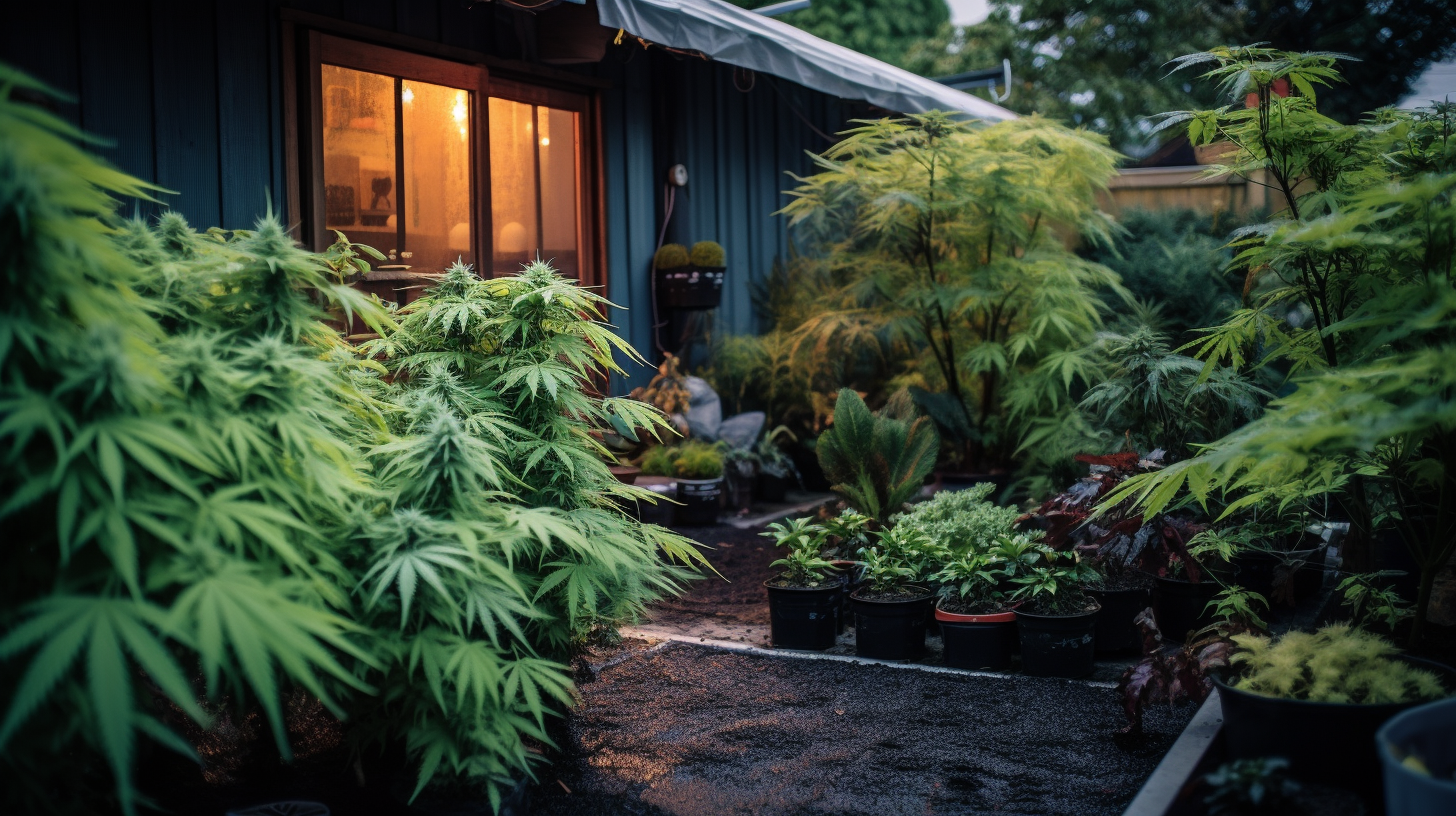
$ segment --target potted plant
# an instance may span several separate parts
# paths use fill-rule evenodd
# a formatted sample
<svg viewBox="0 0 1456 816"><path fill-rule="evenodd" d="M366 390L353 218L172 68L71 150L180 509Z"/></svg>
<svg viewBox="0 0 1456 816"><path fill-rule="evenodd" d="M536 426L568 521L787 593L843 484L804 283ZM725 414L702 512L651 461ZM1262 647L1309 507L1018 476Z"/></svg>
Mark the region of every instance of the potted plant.
<svg viewBox="0 0 1456 816"><path fill-rule="evenodd" d="M1415 816L1456 813L1456 742L1450 738L1456 731L1456 699L1448 699L1415 707L1392 718L1377 731L1376 741L1383 767L1386 814L1390 816Z"/></svg>
<svg viewBox="0 0 1456 816"><path fill-rule="evenodd" d="M1401 655L1391 642L1344 624L1332 624L1312 633L1293 631L1276 638L1237 634L1229 672L1213 678L1221 694L1225 742L1232 758L1279 755L1289 758L1293 774L1301 779L1353 789L1373 799L1378 793L1375 731L1391 717L1418 704L1446 696L1456 689L1456 671L1441 665Z"/></svg>
<svg viewBox="0 0 1456 816"><path fill-rule="evenodd" d="M856 654L862 657L896 660L914 659L923 655L928 614L933 595L929 590L912 582L919 572L911 562L926 545L925 535L913 527L896 527L880 534L875 545L859 550L862 585L851 594L851 604L856 620Z"/></svg>
<svg viewBox="0 0 1456 816"><path fill-rule="evenodd" d="M832 564L831 571L841 580L840 613L840 626L841 632L852 619L850 596L857 587L858 553L864 547L869 545L874 520L848 506L820 521L826 532L820 553Z"/></svg>
<svg viewBox="0 0 1456 816"><path fill-rule="evenodd" d="M740 447L720 442L724 475L728 488L731 507L740 515L746 515L751 509L753 503L755 481L759 471L761 461L755 448L749 447Z"/></svg>
<svg viewBox="0 0 1456 816"><path fill-rule="evenodd" d="M776 545L787 549L787 554L770 565L781 572L764 583L769 599L772 645L782 648L820 650L832 648L839 630L841 579L830 572L833 565L821 555L826 530L806 517L769 525L760 535L773 539Z"/></svg>
<svg viewBox="0 0 1456 816"><path fill-rule="evenodd" d="M721 246L713 242L698 242L690 251L679 244L664 244L654 256L656 294L661 305L667 308L689 310L700 310L717 308L721 301L722 287L726 265L725 254Z"/></svg>
<svg viewBox="0 0 1456 816"><path fill-rule="evenodd" d="M1035 676L1078 678L1090 674L1094 667L1096 617L1100 607L1084 590L1084 586L1097 580L1098 574L1073 553L1063 553L1025 541L1022 549L1036 548L1038 562L1012 581L1020 586L1011 597L1022 602L1015 611L1024 673Z"/></svg>
<svg viewBox="0 0 1456 816"><path fill-rule="evenodd" d="M1013 607L1002 588L1006 580L1013 575L1018 562L1009 560L998 551L972 550L946 562L934 577L941 585L935 613L943 638L945 664L956 668L1004 671L1010 667L1017 635L1016 618Z"/></svg>
<svg viewBox="0 0 1456 816"><path fill-rule="evenodd" d="M1151 605L1154 577L1145 572L1125 567L1120 561L1110 560L1092 564L1101 577L1098 582L1084 588L1088 595L1098 602L1100 609L1097 618L1095 634L1095 648L1097 652L1113 652L1137 649L1140 642L1139 631L1136 621L1137 616Z"/></svg>
<svg viewBox="0 0 1456 816"><path fill-rule="evenodd" d="M803 481L793 459L779 443L779 439L785 437L794 442L797 438L787 426L780 425L767 433L755 448L758 458L758 472L755 491L760 500L766 503L783 503L786 499L786 494L791 485L802 486Z"/></svg>
<svg viewBox="0 0 1456 816"><path fill-rule="evenodd" d="M1238 570L1231 562L1243 549L1239 539L1229 531L1204 530L1197 531L1185 544L1176 540L1161 554L1152 595L1153 608L1160 628L1166 637L1179 641L1186 639L1190 633L1201 630L1215 621L1209 605Z"/></svg>
<svg viewBox="0 0 1456 816"><path fill-rule="evenodd" d="M724 469L723 455L718 446L697 440L689 440L668 450L672 452L672 470L676 480L676 497L679 505L674 510L674 523L685 526L708 526L716 523L722 489Z"/></svg>

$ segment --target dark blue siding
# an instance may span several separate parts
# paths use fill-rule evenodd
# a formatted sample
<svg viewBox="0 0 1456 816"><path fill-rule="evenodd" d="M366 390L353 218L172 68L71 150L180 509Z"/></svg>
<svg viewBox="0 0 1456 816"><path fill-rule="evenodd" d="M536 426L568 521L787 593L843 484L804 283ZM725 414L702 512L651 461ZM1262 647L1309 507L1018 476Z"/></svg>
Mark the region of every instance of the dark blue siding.
<svg viewBox="0 0 1456 816"><path fill-rule="evenodd" d="M495 3L468 8L456 0L51 0L11 4L0 27L0 58L34 74L78 100L58 111L108 142L99 151L122 169L176 192L158 196L198 226L249 227L270 205L284 217L285 191L280 7L288 7L508 58L520 57L516 20ZM613 82L601 98L606 209L608 297L621 306L611 318L644 355L654 359L649 271L663 212L663 183L667 167L679 161L689 166L690 185L681 196L667 239L683 242L718 240L729 257L729 282L715 320L718 331L747 332L757 329L750 290L790 248L783 220L770 215L788 200L781 192L793 183L784 173L809 171L805 150L823 150L829 143L817 133L842 131L855 106L777 79L735 71L729 66L632 47L612 50L601 64L574 69ZM618 392L646 381L647 368L612 383ZM537 20L542 36L550 36L548 15ZM142 205L142 214L156 213L156 205Z"/></svg>

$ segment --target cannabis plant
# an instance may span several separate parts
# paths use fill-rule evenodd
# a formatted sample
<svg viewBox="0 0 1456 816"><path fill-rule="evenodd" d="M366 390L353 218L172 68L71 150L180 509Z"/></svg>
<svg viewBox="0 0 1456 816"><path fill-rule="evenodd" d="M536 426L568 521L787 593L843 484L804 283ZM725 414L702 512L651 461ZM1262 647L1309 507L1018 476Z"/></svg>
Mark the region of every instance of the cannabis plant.
<svg viewBox="0 0 1456 816"><path fill-rule="evenodd" d="M919 492L925 478L933 469L940 439L928 418L918 415L907 393L898 392L880 412L872 413L857 393L844 388L839 394L834 411L835 425L820 437L817 448L820 463L834 490L859 511L883 523Z"/></svg>
<svg viewBox="0 0 1456 816"><path fill-rule="evenodd" d="M1395 659L1399 651L1388 640L1336 623L1312 633L1291 631L1275 639L1253 635L1234 636L1238 648L1230 660L1242 670L1229 685L1254 694L1315 702L1382 704L1417 702L1440 698L1450 693L1434 674Z"/></svg>
<svg viewBox="0 0 1456 816"><path fill-rule="evenodd" d="M597 371L618 371L613 352L641 360L600 318L604 300L537 261L515 276L484 280L459 263L398 315L399 327L364 348L386 359L395 383L389 441L374 450L388 505L358 527L359 595L363 598L371 628L390 645L388 665L374 679L385 691L360 717L379 740L403 738L419 768L416 792L433 781L485 785L493 798L530 766L526 739L547 743L544 718L571 703L565 661L593 633L637 616L648 601L677 591L686 571L666 561L703 562L691 542L661 528L636 522L621 509L627 500L652 500L648 491L621 484L609 471L592 432L613 428L612 420L655 436L669 427L666 417L644 402L595 396L591 384Z"/></svg>
<svg viewBox="0 0 1456 816"><path fill-rule="evenodd" d="M1197 351L1209 365L1280 366L1291 373L1288 391L1263 417L1217 440L1198 456L1123 483L1114 498L1135 497L1149 514L1176 500L1185 486L1197 501L1225 500L1229 509L1281 497L1295 483L1303 494L1334 494L1352 518L1345 562L1356 571L1368 570L1370 538L1377 525L1396 528L1422 572L1412 638L1420 638L1436 572L1456 553L1456 513L1447 497L1456 493L1456 426L1452 420L1456 388L1456 295L1451 274L1456 266L1456 139L1451 138L1456 111L1450 104L1415 112L1382 110L1360 125L1339 125L1317 113L1314 87L1337 79L1336 58L1239 47L1185 58L1187 65L1212 65L1206 75L1239 95L1251 87L1257 106L1180 113L1168 121L1185 122L1195 143L1227 138L1237 147L1225 169L1239 174L1266 174L1282 196L1282 211L1236 244L1249 273L1250 305L1210 332ZM1287 80L1299 93L1285 98L1269 91L1275 80Z"/></svg>
<svg viewBox="0 0 1456 816"><path fill-rule="evenodd" d="M86 138L42 109L13 100L15 91L50 92L27 78L0 67L0 277L8 291L0 327L0 519L16 538L5 552L0 677L8 703L0 733L8 774L3 794L8 812L137 810L132 767L145 742L189 755L193 751L168 721L209 722L200 698L261 711L287 758L282 697L301 688L341 715L348 695L372 690L352 669L380 664L347 615L349 577L332 540L369 491L347 421L351 388L320 321L350 311L385 326L382 310L342 286L338 276L359 269L348 245L326 258L298 250L275 219L264 219L254 231L194 233L179 216L167 216L155 227L118 221L113 196L146 197L152 188L104 165L74 144ZM114 784L115 803L105 804L90 780L106 775L92 758L102 759Z"/></svg>
<svg viewBox="0 0 1456 816"><path fill-rule="evenodd" d="M1068 251L1066 241L1075 236L1105 242L1111 230L1110 220L1096 208L1096 197L1114 173L1117 156L1100 137L1031 116L980 128L959 122L946 113L932 112L899 119L863 121L816 161L819 172L801 180L783 214L829 266L839 285L819 304L822 314L809 329L829 343L834 335L865 323L883 330L888 341L913 348L920 388L916 396L972 471L1007 464L1029 421L1068 403L1073 386L1093 373L1085 349L1102 320L1101 290L1121 292L1115 274Z"/></svg>

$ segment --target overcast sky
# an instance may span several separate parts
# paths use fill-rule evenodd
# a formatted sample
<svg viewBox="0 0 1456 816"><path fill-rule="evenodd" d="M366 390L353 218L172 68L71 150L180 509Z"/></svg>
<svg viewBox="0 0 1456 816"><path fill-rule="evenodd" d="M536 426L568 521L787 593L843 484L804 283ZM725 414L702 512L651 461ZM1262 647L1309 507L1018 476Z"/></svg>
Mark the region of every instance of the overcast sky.
<svg viewBox="0 0 1456 816"><path fill-rule="evenodd" d="M989 13L989 5L988 0L947 0L951 15L951 22L956 25L969 25L982 21Z"/></svg>

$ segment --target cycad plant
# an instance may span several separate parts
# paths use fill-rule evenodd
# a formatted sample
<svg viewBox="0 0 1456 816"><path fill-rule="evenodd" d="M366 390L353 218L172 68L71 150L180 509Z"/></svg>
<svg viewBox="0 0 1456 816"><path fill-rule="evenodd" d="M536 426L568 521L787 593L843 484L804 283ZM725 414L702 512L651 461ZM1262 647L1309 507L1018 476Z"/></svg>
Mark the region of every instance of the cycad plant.
<svg viewBox="0 0 1456 816"><path fill-rule="evenodd" d="M884 524L920 491L926 477L934 467L939 444L937 432L928 417L919 416L906 391L898 392L880 412L872 413L858 394L848 388L839 392L834 412L835 425L821 436L817 449L820 463L833 488L855 509Z"/></svg>
<svg viewBox="0 0 1456 816"><path fill-rule="evenodd" d="M100 163L74 144L85 137L39 108L13 100L16 89L48 94L45 88L0 66L0 277L8 291L0 318L0 521L12 534L4 550L0 685L8 702L0 732L6 768L6 812L137 810L131 770L138 752L158 745L190 755L191 749L163 719L207 721L200 698L262 709L286 758L281 699L289 687L303 688L342 714L342 692L371 690L347 664L377 664L346 615L348 576L330 540L369 489L343 421L348 379L329 361L320 303L348 306L382 327L385 314L339 284L333 273L355 269L348 247L328 259L297 250L274 219L252 232L197 235L175 216L153 229L116 220L112 195L147 196L149 187ZM114 784L115 804L101 803L97 786L75 783L93 778L90 757L103 758Z"/></svg>
<svg viewBox="0 0 1456 816"><path fill-rule="evenodd" d="M838 285L819 305L822 312L810 328L826 338L867 321L882 329L889 342L910 347L917 358L918 402L929 411L968 469L977 472L1006 466L1030 419L1065 407L1076 384L1093 373L1085 350L1101 323L1104 304L1098 291L1122 292L1114 273L1077 256L1066 248L1073 237L1105 242L1112 226L1095 201L1114 173L1117 156L1100 137L1031 117L976 128L939 111L902 118L863 122L816 161L820 172L801 180L783 213L828 265Z"/></svg>
<svg viewBox="0 0 1456 816"><path fill-rule="evenodd" d="M386 667L376 680L384 690L377 700L361 699L366 733L384 740L403 738L419 768L415 793L432 781L484 787L495 802L501 788L528 771L527 739L546 744L545 717L571 704L565 661L593 632L631 618L650 600L676 591L687 572L660 557L661 552L683 564L702 560L690 541L661 528L637 522L623 512L620 502L652 496L617 481L603 460L607 453L591 433L612 428L612 420L654 433L668 425L660 411L634 400L596 397L591 387L595 371L616 369L613 351L636 355L600 319L603 300L537 261L516 276L484 280L457 263L421 298L398 312L399 327L364 347L365 353L384 356L393 375L391 440L374 450L386 497L380 512L359 526L353 555L364 575L357 589L370 625L388 645Z"/></svg>

